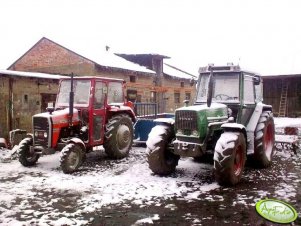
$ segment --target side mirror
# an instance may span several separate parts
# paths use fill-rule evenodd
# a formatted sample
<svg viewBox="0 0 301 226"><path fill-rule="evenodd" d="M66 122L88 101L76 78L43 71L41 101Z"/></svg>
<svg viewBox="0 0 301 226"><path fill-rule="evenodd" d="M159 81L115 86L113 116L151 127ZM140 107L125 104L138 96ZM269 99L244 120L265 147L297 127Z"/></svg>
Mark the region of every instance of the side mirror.
<svg viewBox="0 0 301 226"><path fill-rule="evenodd" d="M255 85L259 85L261 81L260 78L261 77L255 77L253 78L254 84Z"/></svg>

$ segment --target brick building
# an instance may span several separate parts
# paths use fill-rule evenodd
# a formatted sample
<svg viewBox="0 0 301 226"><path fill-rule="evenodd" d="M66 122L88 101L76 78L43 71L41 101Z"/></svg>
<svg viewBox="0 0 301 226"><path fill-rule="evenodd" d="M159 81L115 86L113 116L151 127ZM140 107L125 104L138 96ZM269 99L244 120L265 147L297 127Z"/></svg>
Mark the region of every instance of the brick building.
<svg viewBox="0 0 301 226"><path fill-rule="evenodd" d="M74 51L44 37L18 59L6 70L0 70L0 98L5 101L0 102L0 137L3 136L7 137L8 131L19 128L31 132L31 116L37 113L45 111L48 102L53 102L55 101L59 80L63 75L68 75L72 73L79 76L94 76L111 77L123 79L127 82L127 98L134 102L151 102L158 103L160 112L173 112L177 107L182 106L183 99L192 99L195 94L195 87L190 84L190 75L174 67L164 64L163 61L166 57L158 55L148 55L151 65L139 65L116 55L108 51L95 51L99 54L84 53L82 55Z"/></svg>
<svg viewBox="0 0 301 226"><path fill-rule="evenodd" d="M1 97L0 106L0 137L7 137L9 131L19 128L27 130L29 133L31 130L31 120L32 115L45 111L48 103L55 101L59 79L64 76L39 73L4 70L0 70L0 99Z"/></svg>
<svg viewBox="0 0 301 226"><path fill-rule="evenodd" d="M189 74L171 67L162 62L167 57L159 55L148 55L148 65L134 63L114 54L109 51L94 50L93 52L85 52L80 54L44 37L8 68L10 70L36 72L41 72L45 73L66 75L72 73L81 76L95 76L110 77L124 79L127 83L127 96L129 100L136 102L158 102L160 112L173 112L177 107L181 106L185 98L192 98L195 94L195 87L190 84L191 77ZM164 73L164 69L168 69L171 73Z"/></svg>

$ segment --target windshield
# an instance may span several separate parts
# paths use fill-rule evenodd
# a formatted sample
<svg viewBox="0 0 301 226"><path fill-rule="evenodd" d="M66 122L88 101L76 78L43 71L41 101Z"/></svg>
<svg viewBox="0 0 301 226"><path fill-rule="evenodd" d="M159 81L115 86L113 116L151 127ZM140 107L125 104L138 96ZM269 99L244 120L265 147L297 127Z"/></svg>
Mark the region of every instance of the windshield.
<svg viewBox="0 0 301 226"><path fill-rule="evenodd" d="M73 81L74 101L74 105L76 106L87 107L89 103L90 92L91 82L88 80L75 80ZM56 105L59 106L69 106L69 98L71 86L71 80L63 80L61 83L59 92Z"/></svg>
<svg viewBox="0 0 301 226"><path fill-rule="evenodd" d="M224 74L220 73L216 74L214 72L213 77L213 89L212 102L238 102L239 100L239 74L237 73L230 73ZM207 102L208 86L209 78L209 74L205 74L201 76L199 83L199 88L197 96L197 102Z"/></svg>

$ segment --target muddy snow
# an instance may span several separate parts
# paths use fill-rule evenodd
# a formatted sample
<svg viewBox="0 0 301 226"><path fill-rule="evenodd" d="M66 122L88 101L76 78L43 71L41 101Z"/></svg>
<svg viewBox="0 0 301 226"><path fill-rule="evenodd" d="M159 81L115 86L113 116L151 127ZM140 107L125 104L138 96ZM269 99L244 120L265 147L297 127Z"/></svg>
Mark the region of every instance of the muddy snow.
<svg viewBox="0 0 301 226"><path fill-rule="evenodd" d="M272 167L267 169L257 169L247 166L241 183L235 187L229 188L220 187L214 180L212 176L212 164L207 164L196 162L191 158L184 158L180 159L176 172L166 178L153 175L149 169L146 160L145 147L134 147L127 158L118 161L109 159L101 148L94 152L88 154L87 159L81 170L72 175L63 174L59 167L59 153L41 157L36 166L28 168L24 167L16 160L10 160L10 150L0 150L0 225L146 225L152 224L225 225L248 225L253 221L255 225L263 222L263 219L258 216L254 208L256 202L261 199L274 197L292 204L301 215L301 160L300 149L296 156L288 150L277 151ZM276 126L285 128L285 122L301 127L301 119L275 119Z"/></svg>

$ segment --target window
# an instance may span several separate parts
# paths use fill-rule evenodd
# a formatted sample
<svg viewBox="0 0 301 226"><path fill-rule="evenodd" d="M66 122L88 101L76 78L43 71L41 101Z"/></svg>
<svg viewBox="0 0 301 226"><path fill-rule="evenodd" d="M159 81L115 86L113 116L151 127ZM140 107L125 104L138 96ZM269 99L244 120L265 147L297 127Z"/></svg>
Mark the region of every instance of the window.
<svg viewBox="0 0 301 226"><path fill-rule="evenodd" d="M24 96L24 103L27 104L28 102L28 95L26 93Z"/></svg>
<svg viewBox="0 0 301 226"><path fill-rule="evenodd" d="M108 104L115 103L123 103L123 90L122 83L118 82L110 82L108 88L108 101L107 99Z"/></svg>
<svg viewBox="0 0 301 226"><path fill-rule="evenodd" d="M155 91L151 91L150 96L150 102L151 102L155 103L157 100L156 96L156 92Z"/></svg>
<svg viewBox="0 0 301 226"><path fill-rule="evenodd" d="M130 76L130 82L135 83L136 83L137 78L135 77L137 76Z"/></svg>
<svg viewBox="0 0 301 226"><path fill-rule="evenodd" d="M180 93L179 92L175 92L174 95L174 102L176 103L180 103Z"/></svg>
<svg viewBox="0 0 301 226"><path fill-rule="evenodd" d="M253 77L245 75L244 78L244 103L247 104L254 104L255 102L255 94L254 90Z"/></svg>
<svg viewBox="0 0 301 226"><path fill-rule="evenodd" d="M185 100L189 100L190 102L191 97L191 93L185 93Z"/></svg>
<svg viewBox="0 0 301 226"><path fill-rule="evenodd" d="M74 101L74 105L77 106L88 106L89 102L90 94L91 82L88 80L74 80L73 83ZM68 106L69 104L69 100L71 87L71 80L63 80L60 85L60 88L58 96L58 100L57 102L58 106Z"/></svg>
<svg viewBox="0 0 301 226"><path fill-rule="evenodd" d="M94 107L96 109L101 109L103 107L104 103L104 96L105 98L104 89L102 88L106 87L104 83L102 82L97 81L95 86L95 90Z"/></svg>
<svg viewBox="0 0 301 226"><path fill-rule="evenodd" d="M182 81L181 80L180 86L183 87L184 87L184 84L186 84Z"/></svg>

